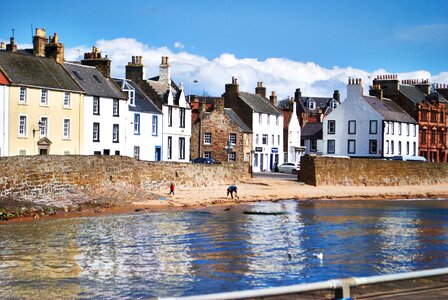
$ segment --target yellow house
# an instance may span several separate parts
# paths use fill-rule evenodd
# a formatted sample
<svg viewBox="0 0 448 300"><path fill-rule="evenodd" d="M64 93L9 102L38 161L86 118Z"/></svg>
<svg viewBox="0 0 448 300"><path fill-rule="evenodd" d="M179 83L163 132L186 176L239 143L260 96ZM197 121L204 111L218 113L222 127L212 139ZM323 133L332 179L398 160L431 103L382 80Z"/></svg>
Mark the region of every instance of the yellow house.
<svg viewBox="0 0 448 300"><path fill-rule="evenodd" d="M81 135L83 131L83 118L81 113L83 109L83 90L71 77L58 61L63 62L63 45L62 52L56 35L50 38L50 44L44 39L43 46L39 48L39 40L43 36L36 34L34 42L34 48L29 51L17 51L13 39L7 46L6 50L0 50L0 78L7 78L8 84L8 89L3 85L4 92L0 97L0 109L3 126L0 126L2 137L0 156L51 154L58 155L71 154L80 154L83 148Z"/></svg>

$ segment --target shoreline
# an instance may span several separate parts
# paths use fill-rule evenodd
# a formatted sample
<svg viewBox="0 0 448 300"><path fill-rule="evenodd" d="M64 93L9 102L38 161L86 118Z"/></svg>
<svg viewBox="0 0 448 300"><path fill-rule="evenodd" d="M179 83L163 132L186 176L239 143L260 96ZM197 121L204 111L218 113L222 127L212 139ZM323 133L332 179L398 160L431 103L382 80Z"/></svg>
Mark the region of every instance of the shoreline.
<svg viewBox="0 0 448 300"><path fill-rule="evenodd" d="M0 224L8 224L20 222L61 218L93 217L106 214L138 213L148 211L152 212L212 208L220 206L227 206L264 201L279 201L291 199L299 201L314 200L344 200L348 201L353 200L373 201L380 200L409 200L432 199L448 200L448 185L394 186L321 186L317 187L306 185L294 179L286 179L275 176L271 177L256 176L255 178L239 182L232 182L206 187L175 187L175 195L169 195L169 187L163 190L147 191L138 187L101 187L80 193L72 192L44 199L53 207L50 213L35 212L1 221ZM237 185L239 200L232 199L226 195L226 190L229 185ZM36 199L28 197L27 201L38 203ZM22 202L17 202L18 207Z"/></svg>

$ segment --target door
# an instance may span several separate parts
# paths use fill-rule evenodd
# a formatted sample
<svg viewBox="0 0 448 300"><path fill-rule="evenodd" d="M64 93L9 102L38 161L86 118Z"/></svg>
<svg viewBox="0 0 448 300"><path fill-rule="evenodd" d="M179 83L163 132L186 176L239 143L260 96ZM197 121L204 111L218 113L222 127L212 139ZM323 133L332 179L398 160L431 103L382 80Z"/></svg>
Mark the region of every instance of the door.
<svg viewBox="0 0 448 300"><path fill-rule="evenodd" d="M160 161L161 159L161 147L159 146L155 146L155 161Z"/></svg>

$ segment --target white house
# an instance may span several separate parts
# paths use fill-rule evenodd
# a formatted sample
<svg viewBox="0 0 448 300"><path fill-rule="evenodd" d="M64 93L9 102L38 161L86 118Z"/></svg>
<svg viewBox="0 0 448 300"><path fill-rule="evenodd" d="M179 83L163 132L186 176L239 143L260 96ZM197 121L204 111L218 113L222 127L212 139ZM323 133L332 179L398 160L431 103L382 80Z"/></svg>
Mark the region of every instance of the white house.
<svg viewBox="0 0 448 300"><path fill-rule="evenodd" d="M178 86L171 80L170 70L170 66L168 62L168 57L162 57L162 61L159 67L159 76L154 77L147 80L143 80L143 65L141 56L133 56L131 61L126 67L126 78L135 82L142 90L157 106L162 112L162 160L167 161L188 162L190 159L191 118L191 108L185 97L182 85Z"/></svg>
<svg viewBox="0 0 448 300"><path fill-rule="evenodd" d="M1 133L0 142L0 157L9 155L8 151L9 147L9 117L9 101L10 97L9 95L10 91L9 86L9 81L0 69L0 135Z"/></svg>
<svg viewBox="0 0 448 300"><path fill-rule="evenodd" d="M323 126L324 154L331 155L338 155L354 157L373 157L371 158L390 157L400 155L410 155L414 156L418 155L418 127L417 122L395 103L389 99L382 97L382 91L375 88L373 93L377 96L364 96L361 79L349 79L347 90L347 99L333 111L324 119Z"/></svg>
<svg viewBox="0 0 448 300"><path fill-rule="evenodd" d="M232 83L225 86L225 106L234 110L235 112L253 132L253 171L256 172L274 170L275 164L279 164L283 163L283 116L281 111L277 106L277 98L273 91L269 101L266 97L266 88L262 86L262 82L258 82L254 94L239 91L239 86L236 79L232 77Z"/></svg>
<svg viewBox="0 0 448 300"><path fill-rule="evenodd" d="M301 128L299 122L297 110L297 102L291 99L292 103L292 110L283 110L283 116L285 125L284 134L285 141L284 145L285 155L284 160L290 162L300 162L300 157L304 152L305 148L301 144Z"/></svg>
<svg viewBox="0 0 448 300"><path fill-rule="evenodd" d="M126 115L126 155L137 159L151 161L158 161L162 160L162 112L143 92L135 83L130 80L124 79L114 79L116 82L128 96L128 105Z"/></svg>
<svg viewBox="0 0 448 300"><path fill-rule="evenodd" d="M83 65L76 63L65 62L64 66L75 81L85 90L82 114L83 118L82 131L82 150L81 154L88 155L125 155L126 129L127 97L113 81L113 80L103 75L96 67Z"/></svg>

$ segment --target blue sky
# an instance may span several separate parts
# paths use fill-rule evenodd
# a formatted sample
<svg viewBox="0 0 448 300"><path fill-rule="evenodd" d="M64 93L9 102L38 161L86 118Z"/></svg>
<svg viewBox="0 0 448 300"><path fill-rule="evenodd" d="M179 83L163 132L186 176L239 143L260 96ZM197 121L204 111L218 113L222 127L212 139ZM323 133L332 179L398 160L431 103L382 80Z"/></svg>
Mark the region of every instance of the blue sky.
<svg viewBox="0 0 448 300"><path fill-rule="evenodd" d="M448 83L448 65L445 52L448 47L448 1L439 0L427 1L400 0L354 1L349 0L285 1L226 0L216 1L147 1L139 0L117 1L15 1L3 0L0 5L0 41L8 41L14 27L16 43L30 46L32 39L31 26L47 28L47 36L57 32L66 49L66 58L75 60L93 45L99 46L101 51L109 55L113 62L113 76L124 77L124 66L132 54L143 55L148 77L157 75L157 66L162 55L170 56L173 77L187 85L192 79L198 79L199 83L191 89L194 94L203 91L216 95L223 92L225 83L230 81L231 76L237 76L243 88L251 91L259 80L263 81L269 90L274 89L281 97L292 96L296 87L301 87L305 94L312 95L332 94L332 89L344 89L348 76L362 77L368 85L369 77L386 73L398 74L401 79L428 77L433 81Z"/></svg>

